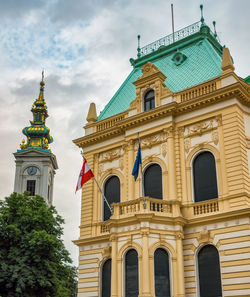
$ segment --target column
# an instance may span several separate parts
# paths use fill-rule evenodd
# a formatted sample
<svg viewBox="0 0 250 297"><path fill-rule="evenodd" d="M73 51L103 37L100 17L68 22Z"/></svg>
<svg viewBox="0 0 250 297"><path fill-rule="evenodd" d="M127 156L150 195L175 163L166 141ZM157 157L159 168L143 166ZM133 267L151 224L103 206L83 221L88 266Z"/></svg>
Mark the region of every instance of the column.
<svg viewBox="0 0 250 297"><path fill-rule="evenodd" d="M128 173L127 171L128 176L127 181L128 179L128 187L127 200L130 200L135 199L134 195L135 191L134 186L135 186L134 177L133 178L132 173L134 162L134 144L133 140L131 140L129 141L128 150Z"/></svg>
<svg viewBox="0 0 250 297"><path fill-rule="evenodd" d="M178 275L177 279L178 287L178 292L177 296L180 297L185 297L185 292L184 273L184 268L183 249L183 243L182 245L183 234L184 233L180 232L176 234L176 243L177 261L177 267Z"/></svg>
<svg viewBox="0 0 250 297"><path fill-rule="evenodd" d="M176 176L175 161L174 142L174 129L175 128L171 127L170 128L168 131L168 163L169 181L169 199L171 200L175 200L177 199L176 188Z"/></svg>
<svg viewBox="0 0 250 297"><path fill-rule="evenodd" d="M118 295L117 291L118 293L117 270L117 239L115 235L111 236L112 246L112 252L111 259L112 257L111 266L111 297L117 297Z"/></svg>
<svg viewBox="0 0 250 297"><path fill-rule="evenodd" d="M144 230L144 231L141 232L142 236L142 269L140 269L142 274L142 283L140 286L140 292L139 296L142 297L149 297L153 296L150 293L150 280L149 261L148 242L148 238L149 232Z"/></svg>

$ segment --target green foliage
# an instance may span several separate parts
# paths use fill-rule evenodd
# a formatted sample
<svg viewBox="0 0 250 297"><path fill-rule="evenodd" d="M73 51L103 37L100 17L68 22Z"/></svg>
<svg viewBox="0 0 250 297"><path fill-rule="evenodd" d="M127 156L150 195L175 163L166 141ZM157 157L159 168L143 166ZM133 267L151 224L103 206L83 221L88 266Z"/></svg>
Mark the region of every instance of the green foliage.
<svg viewBox="0 0 250 297"><path fill-rule="evenodd" d="M4 200L0 200L0 297L72 297L76 296L76 268L71 266L72 261L69 256L68 252L65 248L61 238L63 231L62 225L64 221L53 206L48 207L42 197L38 196L30 197L26 191L23 195L15 193L12 194Z"/></svg>

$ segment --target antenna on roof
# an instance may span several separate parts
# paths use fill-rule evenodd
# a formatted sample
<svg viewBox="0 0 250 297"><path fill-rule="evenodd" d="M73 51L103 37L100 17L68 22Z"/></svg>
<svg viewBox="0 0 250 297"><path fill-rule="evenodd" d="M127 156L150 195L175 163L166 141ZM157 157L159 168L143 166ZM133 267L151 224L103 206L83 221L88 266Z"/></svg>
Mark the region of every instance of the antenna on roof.
<svg viewBox="0 0 250 297"><path fill-rule="evenodd" d="M203 12L203 6L201 3L200 7L201 13L201 17L200 22L201 20L202 25L204 25L204 21Z"/></svg>
<svg viewBox="0 0 250 297"><path fill-rule="evenodd" d="M213 21L214 31L214 37L217 38L216 25L216 21Z"/></svg>
<svg viewBox="0 0 250 297"><path fill-rule="evenodd" d="M172 25L173 39L173 44L175 42L174 33L174 19L173 8L173 4L171 4L171 11L172 21Z"/></svg>
<svg viewBox="0 0 250 297"><path fill-rule="evenodd" d="M141 53L140 42L140 35L137 36L138 42L137 55L138 59L139 58L141 57Z"/></svg>

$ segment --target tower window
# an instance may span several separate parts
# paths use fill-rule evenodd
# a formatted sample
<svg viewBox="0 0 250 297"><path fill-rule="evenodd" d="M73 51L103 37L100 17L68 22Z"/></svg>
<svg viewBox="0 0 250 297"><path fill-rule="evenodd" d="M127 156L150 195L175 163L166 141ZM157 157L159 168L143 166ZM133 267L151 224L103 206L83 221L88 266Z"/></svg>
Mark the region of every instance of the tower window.
<svg viewBox="0 0 250 297"><path fill-rule="evenodd" d="M102 268L102 293L101 297L110 297L111 289L111 259L108 259L104 264Z"/></svg>
<svg viewBox="0 0 250 297"><path fill-rule="evenodd" d="M200 291L200 297L222 297L221 278L219 256L217 249L212 245L206 245L199 251L198 256L199 283Z"/></svg>
<svg viewBox="0 0 250 297"><path fill-rule="evenodd" d="M116 176L111 176L106 182L104 188L104 194L107 200L111 207L112 202L113 203L119 203L120 201L120 181L118 177ZM104 203L104 221L108 220L110 218L111 214L109 209L105 202Z"/></svg>
<svg viewBox="0 0 250 297"><path fill-rule="evenodd" d="M144 98L144 111L147 111L152 109L155 108L155 97L154 92L155 91L151 90L147 92Z"/></svg>
<svg viewBox="0 0 250 297"><path fill-rule="evenodd" d="M50 185L48 185L48 190L47 197L48 203L50 200Z"/></svg>
<svg viewBox="0 0 250 297"><path fill-rule="evenodd" d="M161 167L157 164L152 164L145 170L144 175L144 188L145 196L148 196L152 198L162 199L162 171Z"/></svg>
<svg viewBox="0 0 250 297"><path fill-rule="evenodd" d="M29 193L30 191L30 196L35 196L35 190L36 180L27 180L27 185L26 189Z"/></svg>
<svg viewBox="0 0 250 297"><path fill-rule="evenodd" d="M194 189L195 202L198 202L206 200L213 199L218 197L217 181L216 174L216 170L215 161L214 157L212 153L206 151L201 153L194 159L193 166Z"/></svg>
<svg viewBox="0 0 250 297"><path fill-rule="evenodd" d="M138 255L136 251L137 250L131 249L126 253L125 260L125 296L128 297L133 297L138 296L139 292L139 287L138 268Z"/></svg>

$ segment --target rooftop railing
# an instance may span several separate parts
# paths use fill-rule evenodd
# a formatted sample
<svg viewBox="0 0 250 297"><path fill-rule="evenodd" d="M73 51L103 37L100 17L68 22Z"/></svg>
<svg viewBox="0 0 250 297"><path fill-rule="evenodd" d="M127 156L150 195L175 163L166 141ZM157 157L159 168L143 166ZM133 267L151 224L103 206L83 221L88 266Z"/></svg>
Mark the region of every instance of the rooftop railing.
<svg viewBox="0 0 250 297"><path fill-rule="evenodd" d="M171 44L175 42L193 34L194 34L200 30L201 22L199 21L182 29L166 36L150 44L145 46L140 49L140 57L147 55L157 50L162 46L166 46Z"/></svg>

